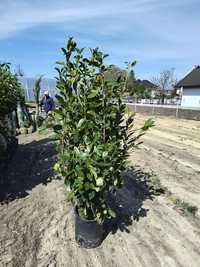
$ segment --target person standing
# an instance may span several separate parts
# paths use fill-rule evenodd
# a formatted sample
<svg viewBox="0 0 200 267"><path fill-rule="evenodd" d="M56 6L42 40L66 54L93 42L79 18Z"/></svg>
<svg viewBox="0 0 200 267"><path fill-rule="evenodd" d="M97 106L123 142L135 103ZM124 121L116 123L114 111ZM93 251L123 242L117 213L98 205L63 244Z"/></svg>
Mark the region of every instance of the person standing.
<svg viewBox="0 0 200 267"><path fill-rule="evenodd" d="M47 114L52 110L54 106L54 102L53 98L51 98L48 91L46 91L45 90L44 95L40 103L40 107L41 105L46 113Z"/></svg>

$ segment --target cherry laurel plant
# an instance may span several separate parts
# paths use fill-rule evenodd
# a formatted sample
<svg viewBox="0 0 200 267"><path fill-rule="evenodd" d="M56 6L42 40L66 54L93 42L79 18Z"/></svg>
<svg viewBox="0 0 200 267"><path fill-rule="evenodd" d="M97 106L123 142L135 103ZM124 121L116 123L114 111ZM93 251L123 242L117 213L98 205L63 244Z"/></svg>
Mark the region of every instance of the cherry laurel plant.
<svg viewBox="0 0 200 267"><path fill-rule="evenodd" d="M4 64L0 64L0 116L3 115L7 114L11 112L16 109L17 103L18 102L22 102L24 99L23 91L21 86L18 80L16 75L11 72L10 65L9 63L2 63Z"/></svg>
<svg viewBox="0 0 200 267"><path fill-rule="evenodd" d="M110 219L116 215L107 204L105 194L113 187L120 187L122 184L121 172L126 170L128 153L133 148L137 146L139 137L143 135L153 124L152 120L147 120L142 128L135 130L133 129L134 121L134 114L126 115L126 105L122 103L122 99L126 85L126 78L118 77L116 81L105 79L105 73L109 71L110 66L105 66L103 62L106 57L98 48L90 50L91 56L87 58L83 56L83 49L78 48L76 43L73 38L69 38L66 49L62 48L65 59L63 62L57 62L60 67L56 69L58 73L57 82L57 86L59 93L56 97L58 106L52 113L53 128L59 141L57 162L54 167L55 171L65 179L65 183L70 189L69 197L76 207L80 216L89 219L94 219L100 222L106 218Z"/></svg>

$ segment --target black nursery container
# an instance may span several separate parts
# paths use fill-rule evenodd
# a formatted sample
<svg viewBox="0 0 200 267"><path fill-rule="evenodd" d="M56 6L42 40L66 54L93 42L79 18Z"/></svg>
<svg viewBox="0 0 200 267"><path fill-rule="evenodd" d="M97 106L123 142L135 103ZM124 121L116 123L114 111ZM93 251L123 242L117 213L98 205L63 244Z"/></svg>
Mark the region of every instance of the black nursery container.
<svg viewBox="0 0 200 267"><path fill-rule="evenodd" d="M94 248L100 246L104 238L105 234L104 229L104 225L102 224L97 223L97 221L93 220L88 220L81 218L77 212L77 210L75 210L75 238L77 242L81 247L88 248Z"/></svg>

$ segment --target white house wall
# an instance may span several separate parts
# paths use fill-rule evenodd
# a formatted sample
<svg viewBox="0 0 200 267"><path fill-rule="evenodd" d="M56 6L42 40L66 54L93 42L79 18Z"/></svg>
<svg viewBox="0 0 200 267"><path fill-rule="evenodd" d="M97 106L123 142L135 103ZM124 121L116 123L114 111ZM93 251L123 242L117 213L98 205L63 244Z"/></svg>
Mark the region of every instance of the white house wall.
<svg viewBox="0 0 200 267"><path fill-rule="evenodd" d="M181 106L186 107L199 107L200 109L200 88L183 88L182 97Z"/></svg>

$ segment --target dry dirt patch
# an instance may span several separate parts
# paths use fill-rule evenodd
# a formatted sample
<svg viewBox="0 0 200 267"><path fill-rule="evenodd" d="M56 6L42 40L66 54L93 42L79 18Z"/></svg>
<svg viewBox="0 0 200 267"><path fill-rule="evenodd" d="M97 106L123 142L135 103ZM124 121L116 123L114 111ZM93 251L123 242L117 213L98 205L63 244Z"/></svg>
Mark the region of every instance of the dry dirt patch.
<svg viewBox="0 0 200 267"><path fill-rule="evenodd" d="M2 204L0 208L0 266L35 266L104 266L137 266L154 266L175 266L196 267L200 266L200 229L199 219L184 215L176 210L165 195L141 198L145 195L144 187L135 189L135 184L131 179L122 198L125 204L128 198L133 200L129 204L135 205L136 195L140 200L140 209L146 211L138 216L123 232L119 230L114 234L110 233L99 248L90 250L80 249L74 241L74 220L72 207L66 200L66 193L62 180L51 180L52 174L52 168L55 158L54 148L49 140L37 134L19 138L20 145L19 149L13 160L11 167L4 174L8 180L0 186ZM155 175L159 177L161 183L181 199L192 202L200 208L199 175L198 168L199 122L172 119L163 117L156 120L156 127L144 137L144 145L130 157L132 164L136 164L148 172L153 171ZM140 123L146 118L139 116L135 119ZM132 206L126 206L125 211L132 210Z"/></svg>
<svg viewBox="0 0 200 267"><path fill-rule="evenodd" d="M161 181L161 183L180 198L195 205L200 209L200 190L199 186L200 180L200 122L166 117L156 117L155 122L156 126L147 133L143 140L144 142L139 151L136 152L131 155L131 161L147 171L153 171L158 176ZM142 123L147 117L139 115L136 118L136 123Z"/></svg>

